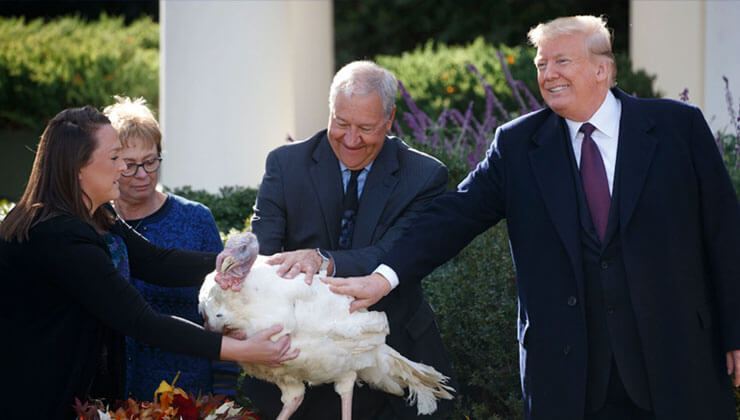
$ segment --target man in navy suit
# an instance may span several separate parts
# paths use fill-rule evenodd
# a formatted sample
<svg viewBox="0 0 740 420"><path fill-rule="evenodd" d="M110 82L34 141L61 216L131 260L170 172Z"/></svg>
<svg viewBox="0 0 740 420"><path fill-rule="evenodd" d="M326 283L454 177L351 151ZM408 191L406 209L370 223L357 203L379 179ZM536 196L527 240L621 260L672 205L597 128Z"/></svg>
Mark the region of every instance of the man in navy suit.
<svg viewBox="0 0 740 420"><path fill-rule="evenodd" d="M526 115L499 127L488 155L455 190L435 199L407 235L394 244L374 274L363 278L327 279L335 292L355 296L353 310L372 304L393 289L414 283L462 249L474 237L506 217L518 284L520 363L525 419L656 419L661 420L736 419L731 386L740 382L740 207L712 135L700 111L693 106L662 99L636 99L614 88L616 72L609 31L604 20L591 16L559 18L531 29L529 39L538 50L535 60L540 90L548 108Z"/></svg>
<svg viewBox="0 0 740 420"><path fill-rule="evenodd" d="M372 62L361 61L348 64L338 71L332 82L329 98L329 127L304 141L279 147L267 156L265 173L259 189L251 230L258 236L261 254L274 256L268 261L279 266L278 273L291 279L301 272L310 278L319 271L342 276L368 275L380 263L380 258L406 230L430 201L445 190L447 183L447 168L437 160L410 148L397 138L387 136L394 117L397 82L392 73ZM419 283L397 288L372 309L386 312L391 327L387 343L412 360L431 365L450 377L452 373L430 305L423 298ZM354 387L352 418L372 420L417 418L415 407L409 407L404 399L364 386ZM340 415L340 399L330 384L309 388L301 405L292 419L338 419ZM282 407L277 386L247 377L243 390L267 418L275 418ZM420 418L440 418L452 401L443 401L435 415Z"/></svg>

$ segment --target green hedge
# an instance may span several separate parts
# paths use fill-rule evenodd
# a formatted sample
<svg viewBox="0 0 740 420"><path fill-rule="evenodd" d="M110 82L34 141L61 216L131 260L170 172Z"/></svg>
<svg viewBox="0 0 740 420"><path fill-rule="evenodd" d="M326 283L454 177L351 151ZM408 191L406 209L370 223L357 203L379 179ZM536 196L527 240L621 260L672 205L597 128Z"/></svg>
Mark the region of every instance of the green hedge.
<svg viewBox="0 0 740 420"><path fill-rule="evenodd" d="M722 153L726 168L727 168L734 187L740 197L740 146L739 135L733 134L724 134L720 133L717 137L717 141L721 148Z"/></svg>
<svg viewBox="0 0 740 420"><path fill-rule="evenodd" d="M463 46L451 46L431 41L399 56L378 55L375 59L378 63L392 71L403 84L419 107L428 114L435 116L440 114L444 108L452 108L464 111L472 100L474 104L474 112L480 117L485 107L485 92L476 75L467 70L466 66L471 63L479 70L505 108L515 116L519 106L507 82L497 51L501 51L514 79L522 81L538 102L542 103L536 78L536 71L533 61L536 52L534 48L525 46L512 47L501 45L497 48L480 37L470 44ZM618 79L618 86L629 93L634 93L640 97L654 97L659 96L653 85L655 77L641 71L633 72L630 60L626 54L617 54ZM399 112L408 111L406 105L399 100L398 104Z"/></svg>
<svg viewBox="0 0 740 420"><path fill-rule="evenodd" d="M204 190L193 190L190 186L180 187L171 191L176 194L205 205L210 209L213 215L220 232L224 235L234 228L239 231L243 230L249 226L249 220L257 195L257 190L239 186L227 186L219 188L219 193L215 194L210 193Z"/></svg>
<svg viewBox="0 0 740 420"><path fill-rule="evenodd" d="M461 253L429 275L423 282L425 294L435 311L443 340L457 374L460 387L454 412L449 418L463 419L467 416L472 419L517 419L522 417L516 321L517 302L515 277L509 252L508 237L505 226L501 223L473 240Z"/></svg>
<svg viewBox="0 0 740 420"><path fill-rule="evenodd" d="M8 127L22 127L42 129L46 121L65 108L89 104L99 108L112 102L112 95L144 96L151 104L158 104L159 52L159 25L144 17L126 26L123 19L101 15L98 20L88 22L78 17L65 17L45 22L39 19L28 22L23 18L0 18L0 125Z"/></svg>

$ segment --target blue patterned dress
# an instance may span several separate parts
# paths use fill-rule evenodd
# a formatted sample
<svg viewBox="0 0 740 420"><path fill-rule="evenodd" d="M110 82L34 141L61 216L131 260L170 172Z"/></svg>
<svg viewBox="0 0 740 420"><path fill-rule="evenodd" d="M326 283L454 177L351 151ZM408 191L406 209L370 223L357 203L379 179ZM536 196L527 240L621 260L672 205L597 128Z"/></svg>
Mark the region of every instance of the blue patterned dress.
<svg viewBox="0 0 740 420"><path fill-rule="evenodd" d="M172 381L179 370L180 376L175 385L197 396L199 392L214 392L212 364L210 360L186 356L161 350L126 337L126 395L137 400L151 400L154 392L162 380ZM221 252L222 244L217 227L209 209L203 205L170 193L165 203L157 212L143 219L127 220L128 224L153 243L161 247L213 252ZM198 287L169 288L156 286L132 277L132 283L156 311L181 317L202 325L203 321L197 310ZM217 388L215 392L224 392Z"/></svg>

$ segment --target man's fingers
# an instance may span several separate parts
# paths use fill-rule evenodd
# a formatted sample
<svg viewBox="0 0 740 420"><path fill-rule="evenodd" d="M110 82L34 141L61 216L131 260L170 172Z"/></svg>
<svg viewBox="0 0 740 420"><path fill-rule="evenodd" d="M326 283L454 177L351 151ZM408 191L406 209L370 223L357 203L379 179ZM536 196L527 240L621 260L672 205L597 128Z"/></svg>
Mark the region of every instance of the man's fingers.
<svg viewBox="0 0 740 420"><path fill-rule="evenodd" d="M354 312L358 310L367 308L371 305L371 301L368 299L356 299L350 303L350 313Z"/></svg>
<svg viewBox="0 0 740 420"><path fill-rule="evenodd" d="M734 361L733 354L732 352L728 352L727 354L726 352L726 360L727 374L730 375L733 373L734 367Z"/></svg>
<svg viewBox="0 0 740 420"><path fill-rule="evenodd" d="M734 350L726 353L726 358L727 374L732 376L732 381L734 386L736 387L740 386L740 350Z"/></svg>
<svg viewBox="0 0 740 420"><path fill-rule="evenodd" d="M276 324L270 327L263 330L258 333L258 334L265 335L269 337L278 333L283 329L282 325Z"/></svg>
<svg viewBox="0 0 740 420"><path fill-rule="evenodd" d="M284 361L291 360L297 358L300 353L300 349L296 348L295 348L284 354L282 358L281 357L281 362Z"/></svg>
<svg viewBox="0 0 740 420"><path fill-rule="evenodd" d="M266 263L270 265L276 265L281 264L283 263L285 258L283 254L278 253L272 256L266 260Z"/></svg>
<svg viewBox="0 0 740 420"><path fill-rule="evenodd" d="M233 331L228 333L228 336L238 340L246 340L247 336L244 332L237 331Z"/></svg>
<svg viewBox="0 0 740 420"><path fill-rule="evenodd" d="M275 342L281 355L285 353L289 348L290 344L290 336L291 335L287 334L281 337Z"/></svg>
<svg viewBox="0 0 740 420"><path fill-rule="evenodd" d="M301 272L303 267L302 266L300 262L295 262L290 268L283 276L284 278L288 279L292 279L296 277Z"/></svg>
<svg viewBox="0 0 740 420"><path fill-rule="evenodd" d="M353 289L352 284L345 280L340 279L336 278L323 278L322 281L330 286L330 290L334 293L345 295L355 296L352 293Z"/></svg>
<svg viewBox="0 0 740 420"><path fill-rule="evenodd" d="M337 294L351 296L356 297L356 291L352 286L348 285L333 285L335 286L330 286L330 291Z"/></svg>

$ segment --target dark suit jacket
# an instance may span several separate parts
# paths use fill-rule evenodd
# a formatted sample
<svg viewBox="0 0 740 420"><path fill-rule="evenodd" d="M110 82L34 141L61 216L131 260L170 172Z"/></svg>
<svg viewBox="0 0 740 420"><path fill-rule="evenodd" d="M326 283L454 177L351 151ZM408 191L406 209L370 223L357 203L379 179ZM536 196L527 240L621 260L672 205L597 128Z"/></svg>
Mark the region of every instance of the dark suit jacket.
<svg viewBox="0 0 740 420"><path fill-rule="evenodd" d="M277 148L267 156L265 173L258 195L251 229L258 237L261 254L270 255L278 252L318 247L329 250L335 262L336 276L356 276L370 274L378 265L381 258L415 221L417 216L433 198L443 192L447 184L447 169L439 161L410 148L397 138L388 136L368 175L361 194L351 250L338 250L343 189L339 163L328 142L325 129L307 140ZM432 309L424 299L420 283L399 286L370 310L386 311L391 326L387 343L412 360L428 364L451 376L450 366L442 346ZM315 403L307 398L303 404L308 405ZM333 399L338 404L339 398L334 394Z"/></svg>
<svg viewBox="0 0 740 420"><path fill-rule="evenodd" d="M633 98L616 89L612 90L622 105L617 163L620 189L618 200L619 229L627 282L645 358L652 403L657 420L735 419L731 389L725 366L725 351L740 348L740 316L736 315L740 297L740 207L706 121L697 108L676 101ZM460 184L458 190L438 197L419 218L415 228L388 253L383 262L395 269L403 284L415 282L456 253L476 235L506 217L518 283L520 362L525 415L529 419L578 419L583 418L587 362L583 263L576 193L567 147L571 147L564 120L547 108L500 126L486 159Z"/></svg>

